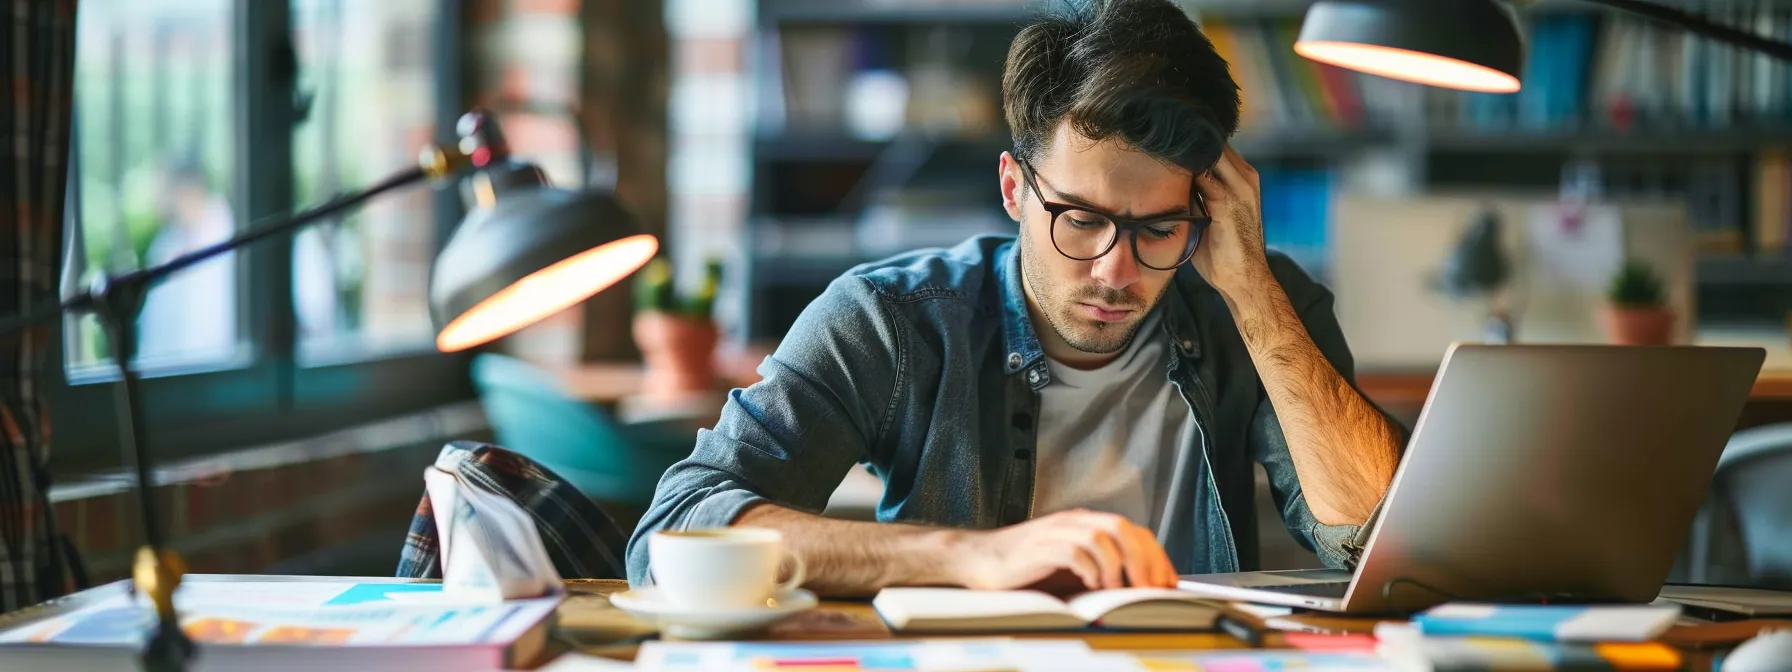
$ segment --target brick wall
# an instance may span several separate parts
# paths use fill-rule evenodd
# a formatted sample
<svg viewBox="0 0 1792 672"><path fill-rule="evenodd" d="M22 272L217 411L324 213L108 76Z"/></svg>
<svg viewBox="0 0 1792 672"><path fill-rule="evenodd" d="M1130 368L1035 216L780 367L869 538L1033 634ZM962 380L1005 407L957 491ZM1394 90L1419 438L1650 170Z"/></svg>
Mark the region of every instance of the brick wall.
<svg viewBox="0 0 1792 672"><path fill-rule="evenodd" d="M667 32L672 42L670 99L667 108L670 132L668 229L681 281L695 282L708 258L722 259L736 278L748 247L742 241L748 202L753 101L745 56L752 47L754 6L752 0L666 0L664 13ZM726 281L717 308L717 320L726 328L740 323L739 283Z"/></svg>
<svg viewBox="0 0 1792 672"><path fill-rule="evenodd" d="M646 232L664 235L667 206L667 70L670 57L660 0L474 0L468 4L472 75L470 104L498 110L515 154L540 164L558 184L612 186ZM506 339L503 348L510 353L540 362L559 363L635 357L636 353L629 326L632 309L629 293L620 286Z"/></svg>
<svg viewBox="0 0 1792 672"><path fill-rule="evenodd" d="M156 488L156 501L170 545L181 553L194 573L280 573L390 575L396 565L405 530L423 491L422 473L449 438L490 439L486 432L460 421L452 432L428 431L432 424L424 421L410 437L390 446L352 446L354 429L278 447L185 462L162 469L167 484ZM141 542L137 494L123 479L109 478L61 485L52 490L52 505L64 530L77 545L94 584L127 577L133 555ZM353 553L331 552L353 547Z"/></svg>
<svg viewBox="0 0 1792 672"><path fill-rule="evenodd" d="M668 202L667 171L668 162L667 113L669 48L662 0L583 0L581 18L585 50L581 68L580 115L591 151L602 160L613 161L616 193L635 215L644 231L662 237L662 247L670 244L666 222ZM635 358L638 353L630 328L633 310L631 293L623 286L586 301L581 356L584 361Z"/></svg>

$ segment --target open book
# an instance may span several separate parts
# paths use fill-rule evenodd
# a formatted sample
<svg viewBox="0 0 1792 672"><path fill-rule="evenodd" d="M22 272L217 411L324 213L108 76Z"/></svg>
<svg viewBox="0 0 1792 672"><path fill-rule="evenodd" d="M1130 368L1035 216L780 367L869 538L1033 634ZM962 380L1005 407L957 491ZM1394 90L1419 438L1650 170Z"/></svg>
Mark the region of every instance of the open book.
<svg viewBox="0 0 1792 672"><path fill-rule="evenodd" d="M875 598L872 605L893 630L917 632L1052 630L1077 629L1091 626L1114 629L1169 630L1211 630L1223 609L1223 604L1192 593L1172 589L1130 588L1085 592L1066 601L1038 591L986 591L951 588L885 588Z"/></svg>
<svg viewBox="0 0 1792 672"><path fill-rule="evenodd" d="M562 591L562 581L547 552L532 518L510 498L491 490L481 481L463 477L458 468L469 452L444 450L437 463L425 470L424 478L436 521L443 572L442 597L464 603L501 603L507 600L541 597Z"/></svg>

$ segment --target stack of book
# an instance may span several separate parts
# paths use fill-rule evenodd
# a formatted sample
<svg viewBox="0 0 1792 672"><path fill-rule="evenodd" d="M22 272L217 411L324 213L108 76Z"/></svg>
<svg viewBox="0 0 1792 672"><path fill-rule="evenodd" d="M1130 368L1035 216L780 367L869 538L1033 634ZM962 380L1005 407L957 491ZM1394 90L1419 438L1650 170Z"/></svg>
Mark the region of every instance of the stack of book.
<svg viewBox="0 0 1792 672"><path fill-rule="evenodd" d="M1527 29L1530 50L1522 77L1524 88L1516 94L1468 94L1433 88L1427 92L1426 114L1432 126L1487 130L1543 131L1601 126L1621 131L1637 125L1676 128L1780 127L1792 120L1792 70L1784 62L1643 19L1619 15L1547 14L1529 17ZM1763 35L1792 37L1792 9L1768 3L1731 3L1707 14L1717 21Z"/></svg>
<svg viewBox="0 0 1792 672"><path fill-rule="evenodd" d="M550 622L561 595L478 605L445 597L440 584L389 579L297 577L232 577L191 575L175 594L183 631L200 647L193 669L427 669L437 672L495 669L530 665L546 650ZM7 615L0 622L0 669L37 670L131 669L155 620L145 596L131 593L128 582L122 581Z"/></svg>
<svg viewBox="0 0 1792 672"><path fill-rule="evenodd" d="M1442 672L1499 669L1556 670L1680 670L1681 656L1677 650L1656 640L1679 618L1679 609L1671 606L1531 606L1460 604L1444 605L1416 615L1409 624L1385 623L1376 626L1377 653L1400 669Z"/></svg>

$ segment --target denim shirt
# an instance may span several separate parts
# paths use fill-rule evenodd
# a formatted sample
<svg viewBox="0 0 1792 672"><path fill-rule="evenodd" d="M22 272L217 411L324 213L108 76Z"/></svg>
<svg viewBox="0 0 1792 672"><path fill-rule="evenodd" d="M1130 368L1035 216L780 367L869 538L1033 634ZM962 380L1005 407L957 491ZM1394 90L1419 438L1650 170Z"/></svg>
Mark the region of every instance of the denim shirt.
<svg viewBox="0 0 1792 672"><path fill-rule="evenodd" d="M818 514L854 463L863 463L886 484L876 512L877 520L982 529L1018 524L1033 516L1036 431L1041 389L1052 382L1049 368L1028 314L1014 236L982 236L950 248L918 251L857 267L834 281L799 317L775 352L759 366L762 382L733 391L714 430L700 430L693 454L666 471L629 544L627 562L631 583L646 581L649 534L655 531L727 526L748 506L766 501ZM1180 574L1254 570L1259 562L1252 461L1264 465L1279 516L1296 539L1330 567L1353 568L1361 546L1358 525L1321 525L1309 510L1281 427L1227 306L1190 265L1183 265L1160 301L1162 333L1136 336L1170 338L1173 354L1165 373L1198 425L1176 452L1162 544ZM1353 361L1334 313L1332 295L1284 255L1270 251L1270 266L1324 357L1354 386Z"/></svg>

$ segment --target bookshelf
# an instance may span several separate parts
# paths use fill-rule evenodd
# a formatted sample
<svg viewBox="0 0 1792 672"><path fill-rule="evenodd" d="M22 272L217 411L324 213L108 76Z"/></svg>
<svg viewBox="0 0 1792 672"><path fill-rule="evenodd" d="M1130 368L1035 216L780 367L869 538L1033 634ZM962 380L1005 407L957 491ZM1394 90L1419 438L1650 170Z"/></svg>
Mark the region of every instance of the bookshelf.
<svg viewBox="0 0 1792 672"><path fill-rule="evenodd" d="M1430 89L1311 64L1289 50L1308 0L1181 0L1231 64L1244 92L1246 122L1234 145L1265 173L1285 172L1318 199L1327 198L1325 174L1341 174L1366 155L1403 157L1419 191L1434 187L1552 189L1571 164L1591 162L1601 167L1609 194L1688 200L1706 259L1699 264L1701 320L1782 323L1792 304L1786 231L1792 228L1792 204L1762 201L1774 175L1792 192L1792 171L1763 158L1770 149L1792 147L1792 67L1575 0L1541 0L1522 13L1531 47L1523 92L1505 97ZM919 232L898 242L914 246L957 241L981 227L1012 230L993 197L993 159L1010 144L999 106L999 70L1012 36L1043 3L1030 0L760 0L757 6L758 46L752 55L758 124L751 144L745 315L747 339L779 335L828 280L855 264L885 255L866 246L866 221L903 217L953 220L936 241ZM1792 36L1792 0L1704 2L1670 1L1761 32ZM1325 246L1305 221L1284 229L1289 244ZM1296 203L1281 209L1307 218L1325 209ZM887 110L854 108L883 95ZM891 83L901 80L905 96L888 97Z"/></svg>
<svg viewBox="0 0 1792 672"><path fill-rule="evenodd" d="M1792 146L1792 124L1787 126L1676 130L1664 129L1621 131L1601 127L1554 129L1539 131L1479 131L1455 128L1430 129L1423 137L1428 151L1439 152L1507 153L1560 153L1586 156L1691 155L1719 155L1748 153L1765 146Z"/></svg>

